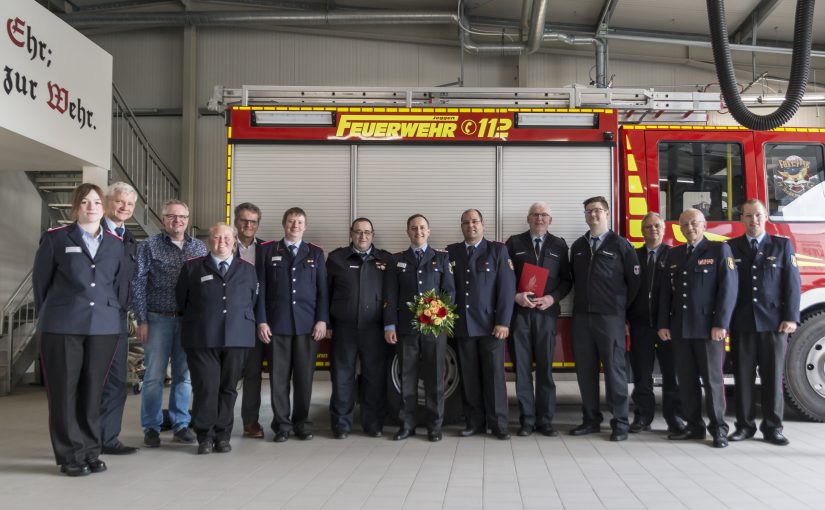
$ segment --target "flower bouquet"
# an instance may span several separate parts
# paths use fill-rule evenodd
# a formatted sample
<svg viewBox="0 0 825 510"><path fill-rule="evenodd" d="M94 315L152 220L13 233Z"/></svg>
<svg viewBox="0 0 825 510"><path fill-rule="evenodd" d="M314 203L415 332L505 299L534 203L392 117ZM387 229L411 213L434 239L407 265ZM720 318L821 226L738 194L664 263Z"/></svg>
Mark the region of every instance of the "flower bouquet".
<svg viewBox="0 0 825 510"><path fill-rule="evenodd" d="M433 289L415 297L415 301L407 303L409 309L414 315L412 326L422 334L431 334L437 337L445 332L448 336L452 336L454 325L458 315L455 311L456 306L452 303L449 295L445 292L439 292Z"/></svg>

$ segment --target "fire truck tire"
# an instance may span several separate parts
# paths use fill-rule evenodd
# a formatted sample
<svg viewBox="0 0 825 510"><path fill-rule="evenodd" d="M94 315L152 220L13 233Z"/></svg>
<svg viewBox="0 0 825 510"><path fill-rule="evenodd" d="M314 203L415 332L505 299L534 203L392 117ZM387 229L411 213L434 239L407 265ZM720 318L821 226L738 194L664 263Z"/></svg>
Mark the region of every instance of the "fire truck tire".
<svg viewBox="0 0 825 510"><path fill-rule="evenodd" d="M448 344L446 349L445 362L444 414L443 427L458 422L463 418L463 407L461 393L461 383L457 357L453 340L448 340ZM388 422L399 424L400 400L400 376L401 370L400 361L397 355L393 355L389 369L389 375L387 379L388 393ZM423 382L419 380L417 416L417 424L423 427L426 423L426 417L424 403L424 393Z"/></svg>
<svg viewBox="0 0 825 510"><path fill-rule="evenodd" d="M806 417L814 421L825 421L825 312L820 312L805 318L798 329L790 339L785 360L785 369L784 386L786 401Z"/></svg>

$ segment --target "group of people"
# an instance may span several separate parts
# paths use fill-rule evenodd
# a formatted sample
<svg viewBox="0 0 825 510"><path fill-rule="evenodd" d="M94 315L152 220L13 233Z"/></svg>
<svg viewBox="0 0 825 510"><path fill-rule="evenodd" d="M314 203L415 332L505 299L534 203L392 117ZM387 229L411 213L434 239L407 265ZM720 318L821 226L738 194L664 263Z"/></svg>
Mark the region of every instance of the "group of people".
<svg viewBox="0 0 825 510"><path fill-rule="evenodd" d="M419 378L423 381L427 439L434 442L443 438L446 336L421 333L406 303L433 289L454 299L458 316L454 327L466 424L462 437L488 433L503 441L510 438L504 364L506 345L514 362L520 415L518 435L559 435L553 424L557 398L552 370L561 300L573 289L572 345L582 402L582 423L569 432L576 436L601 431L600 372L603 368L612 442L649 429L654 417L653 366L658 357L663 379L663 412L671 439L702 439L709 431L717 448L756 434L754 382L757 365L762 381L763 438L774 444L788 444L782 433L782 363L787 334L794 331L799 318L800 280L791 242L765 233L765 205L754 199L742 205L746 234L727 243L704 239L705 219L700 211L688 208L678 220L686 244L671 248L663 243L664 218L649 212L642 224L645 245L637 249L610 229L610 204L602 197L588 198L583 205L588 231L571 245L549 232L553 216L547 203L535 202L527 212L528 230L501 243L485 239L483 213L469 208L459 217L463 239L441 251L429 247L430 225L425 215L413 214L406 223L409 248L394 255L373 245L375 230L369 218L357 218L350 226L350 244L325 255L321 248L303 240L308 215L296 206L282 214L283 239L265 242L256 236L262 217L259 207L248 202L235 207L233 225L213 224L205 243L187 234L189 208L182 200L168 200L162 211L163 231L137 244L125 224L133 213L138 193L126 183L114 183L105 193L92 183L77 187L71 204L76 222L44 232L35 260L33 277L44 380L48 391L50 433L57 463L69 477L106 471L101 454L124 455L137 451L118 440L126 394L127 310L133 310L145 358L140 419L146 448L160 447L164 383L171 363L168 415L174 441L197 445L198 454L230 452L238 380L243 379L241 413L244 437L264 438L260 418L262 361L269 363L273 441L314 438L309 413L319 341L331 338L331 424L334 438L345 439L352 431L357 390L360 402L360 424L367 436L382 437L388 406L388 365L394 351L400 363L399 428L392 439L403 440L416 434ZM736 381L736 429L728 438L722 377L723 342L730 334ZM535 265L547 274L543 288L524 290L519 281ZM626 360L632 365L634 389L628 396ZM707 428L701 414L702 385L710 424ZM636 409L629 421L630 398Z"/></svg>

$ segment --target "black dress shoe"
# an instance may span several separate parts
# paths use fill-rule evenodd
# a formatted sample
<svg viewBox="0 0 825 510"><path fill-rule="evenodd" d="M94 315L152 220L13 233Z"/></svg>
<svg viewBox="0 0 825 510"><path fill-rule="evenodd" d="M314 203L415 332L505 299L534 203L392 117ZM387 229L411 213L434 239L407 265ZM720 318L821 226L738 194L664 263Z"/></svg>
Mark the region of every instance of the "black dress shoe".
<svg viewBox="0 0 825 510"><path fill-rule="evenodd" d="M210 439L209 439L199 442L197 454L202 455L211 454L213 451L213 441Z"/></svg>
<svg viewBox="0 0 825 510"><path fill-rule="evenodd" d="M729 435L727 439L732 442L742 441L753 437L755 433L753 430L745 429L741 428L737 428L734 432Z"/></svg>
<svg viewBox="0 0 825 510"><path fill-rule="evenodd" d="M273 441L277 443L281 443L287 441L289 437L289 432L284 431L280 431L275 434Z"/></svg>
<svg viewBox="0 0 825 510"><path fill-rule="evenodd" d="M65 464L60 466L60 471L68 476L73 477L85 476L91 474L91 470L87 464L73 463Z"/></svg>
<svg viewBox="0 0 825 510"><path fill-rule="evenodd" d="M337 431L333 433L334 438L340 440L347 439L349 435L348 432L341 431Z"/></svg>
<svg viewBox="0 0 825 510"><path fill-rule="evenodd" d="M437 442L442 440L442 432L439 430L432 430L428 431L428 440L431 442Z"/></svg>
<svg viewBox="0 0 825 510"><path fill-rule="evenodd" d="M509 432L505 431L499 431L495 430L491 432L493 433L492 434L496 439L501 440L507 440L511 439L511 436Z"/></svg>
<svg viewBox="0 0 825 510"><path fill-rule="evenodd" d="M220 440L215 442L214 447L214 451L218 453L226 453L231 452L232 448L228 440Z"/></svg>
<svg viewBox="0 0 825 510"><path fill-rule="evenodd" d="M669 426L667 430L668 434L681 434L685 432L685 427L683 426Z"/></svg>
<svg viewBox="0 0 825 510"><path fill-rule="evenodd" d="M486 431L481 427L468 427L461 431L459 434L460 437L469 437L484 433Z"/></svg>
<svg viewBox="0 0 825 510"><path fill-rule="evenodd" d="M534 431L534 427L530 425L522 425L519 429L517 433L518 436L522 437L526 437L530 436L533 432Z"/></svg>
<svg viewBox="0 0 825 510"><path fill-rule="evenodd" d="M713 447L716 448L724 448L728 446L728 441L725 435L719 435L713 438Z"/></svg>
<svg viewBox="0 0 825 510"><path fill-rule="evenodd" d="M367 436L375 438L379 438L383 437L383 432L380 430L376 430L374 431L365 432Z"/></svg>
<svg viewBox="0 0 825 510"><path fill-rule="evenodd" d="M543 435L547 437L556 437L559 435L557 431L550 425L543 425L538 428L539 432Z"/></svg>
<svg viewBox="0 0 825 510"><path fill-rule="evenodd" d="M610 434L609 440L615 442L624 441L628 439L628 435L626 432L614 431Z"/></svg>
<svg viewBox="0 0 825 510"><path fill-rule="evenodd" d="M104 461L103 461L98 458L87 460L86 464L87 464L91 473L98 473L106 471L107 467Z"/></svg>
<svg viewBox="0 0 825 510"><path fill-rule="evenodd" d="M102 446L102 454L113 455L128 455L136 453L138 450L138 448L127 446L121 443L117 443L116 445L110 446Z"/></svg>
<svg viewBox="0 0 825 510"><path fill-rule="evenodd" d="M303 441L307 441L311 440L315 437L314 436L312 432L304 431L295 431L295 436L299 439Z"/></svg>
<svg viewBox="0 0 825 510"><path fill-rule="evenodd" d="M784 446L789 444L789 440L783 435L783 433L777 430L772 431L767 433L763 433L764 440L772 444L780 446Z"/></svg>
<svg viewBox="0 0 825 510"><path fill-rule="evenodd" d="M403 427L399 429L393 437L394 441L404 440L411 436L415 436L415 430Z"/></svg>
<svg viewBox="0 0 825 510"><path fill-rule="evenodd" d="M571 430L570 431L570 435L577 436L590 434L595 433L599 433L601 429L599 425L582 424L577 427Z"/></svg>
<svg viewBox="0 0 825 510"><path fill-rule="evenodd" d="M639 420L635 420L630 424L629 429L629 433L638 433L644 431L650 431L651 427L649 423L647 424Z"/></svg>
<svg viewBox="0 0 825 510"><path fill-rule="evenodd" d="M669 440L704 440L706 436L704 431L697 432L693 432L688 429L684 429L683 431L669 434L668 437Z"/></svg>

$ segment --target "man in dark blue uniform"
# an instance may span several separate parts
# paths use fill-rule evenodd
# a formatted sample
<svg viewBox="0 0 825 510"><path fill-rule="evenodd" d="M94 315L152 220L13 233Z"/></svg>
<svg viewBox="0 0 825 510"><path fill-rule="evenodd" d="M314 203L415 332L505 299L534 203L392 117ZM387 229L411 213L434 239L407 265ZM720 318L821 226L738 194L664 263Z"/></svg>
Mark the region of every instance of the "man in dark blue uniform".
<svg viewBox="0 0 825 510"><path fill-rule="evenodd" d="M603 366L608 407L612 414L610 441L626 441L629 427L628 416L628 399L625 361L626 357L625 325L627 309L635 297L640 285L640 270L635 250L629 242L609 229L610 211L606 198L598 196L584 200L584 213L589 232L575 241L571 248L571 261L574 284L573 333L573 349L578 383L582 399L583 423L569 432L573 435L583 435L598 432L603 418L600 410L599 385L600 361Z"/></svg>
<svg viewBox="0 0 825 510"><path fill-rule="evenodd" d="M684 425L680 415L681 408L674 366L672 343L663 341L658 337L657 328L659 291L665 270L665 260L671 247L662 242L665 226L664 221L658 213L649 212L642 221L642 235L646 243L636 250L641 269L642 286L628 311L631 341L629 356L633 374L634 387L631 397L635 407L635 414L629 430L632 434L649 429L655 414L655 396L653 392L653 378L654 362L658 358L662 378L663 412L670 433L682 432Z"/></svg>
<svg viewBox="0 0 825 510"><path fill-rule="evenodd" d="M248 350L243 372L243 387L242 392L241 415L243 423L243 437L264 438L264 431L259 422L259 415L261 400L262 364L264 359L269 359L270 346L256 339L254 347ZM254 204L247 202L234 207L234 224L238 233L238 240L235 255L255 266L259 256L263 240L255 237L260 226L261 214L260 208Z"/></svg>
<svg viewBox="0 0 825 510"><path fill-rule="evenodd" d="M330 301L330 325L326 336L331 339L331 368L332 394L330 402L330 416L333 435L338 439L345 439L351 431L356 387L356 362L360 360L360 409L361 427L370 437L381 437L385 418L387 363L392 351L383 339L383 287L384 273L392 262L390 253L373 246L374 230L371 221L365 217L353 221L350 230L351 245L331 251L327 261Z"/></svg>
<svg viewBox="0 0 825 510"><path fill-rule="evenodd" d="M321 247L302 241L307 222L306 214L301 208L293 207L284 212L282 221L284 236L281 240L262 243L261 260L257 262L262 299L258 301L258 337L265 343L273 343L270 361L270 381L273 416L272 428L275 433L274 442L285 442L292 431L301 440L313 439L312 422L308 420L316 358L320 341L325 337L328 319L328 291L324 253ZM290 381L293 389L293 406L290 414Z"/></svg>
<svg viewBox="0 0 825 510"><path fill-rule="evenodd" d="M103 390L100 413L102 448L102 454L125 455L137 452L137 448L124 445L118 438L121 431L123 414L128 392L127 376L128 370L128 332L127 309L125 306L122 310L123 330L119 337L116 349ZM131 280L135 267L137 244L135 237L126 227L125 222L132 217L138 193L131 185L123 182L116 182L109 186L106 195L106 213L101 223L103 228L118 235L123 241L125 256L121 270L127 281ZM128 285L124 285L122 289L124 301L129 301Z"/></svg>
<svg viewBox="0 0 825 510"><path fill-rule="evenodd" d="M179 309L183 311L182 341L191 375L193 390L192 427L195 431L199 445L197 454L224 453L231 451L230 439L234 421L234 409L237 396L236 384L242 372L247 350L254 345L256 325L254 311L258 295L257 273L253 265L234 255L236 235L233 227L220 223L210 228L208 241L210 252L208 256L191 259L184 264L176 288L176 297Z"/></svg>
<svg viewBox="0 0 825 510"><path fill-rule="evenodd" d="M508 406L504 365L504 350L512 314L515 291L515 274L505 244L484 239L484 224L481 212L476 209L468 209L461 215L461 225L464 241L449 245L447 249L456 279L456 301L459 317L455 326L455 333L462 387L466 428L459 435L466 437L485 432L489 428L497 439L505 440L511 438L508 429Z"/></svg>
<svg viewBox="0 0 825 510"><path fill-rule="evenodd" d="M737 276L728 244L704 239L706 222L702 211L690 208L680 214L679 223L687 244L670 249L665 263L667 274L661 286L657 325L660 339L673 342L676 372L687 426L685 431L669 434L669 440L705 439L705 425L701 413L702 386L700 379L704 381L705 403L710 423L707 428L713 438L713 447L726 448L728 427L724 420L725 402L722 366L724 354L724 344L736 300Z"/></svg>
<svg viewBox="0 0 825 510"><path fill-rule="evenodd" d="M560 310L560 302L569 292L572 286L567 244L565 240L548 233L553 219L549 205L540 201L531 205L527 214L528 231L511 237L505 243L514 266L516 281L520 281L526 263L548 269L548 278L542 293L520 292L515 295L515 306L511 326L509 346L516 373L516 388L520 412L520 426L518 436L530 436L536 428L545 436L553 437L559 434L552 426L556 405L556 389L552 374L552 361L555 349L556 323ZM533 385L532 367L534 360L536 374L535 397Z"/></svg>
<svg viewBox="0 0 825 510"><path fill-rule="evenodd" d="M403 252L394 254L391 266L387 268L385 280L386 305L384 314L385 340L390 344L397 345L397 352L401 362L401 407L400 416L401 426L393 440L403 440L415 434L419 372L424 382L428 438L432 443L442 440L442 427L444 412L444 379L446 344L446 335L437 336L420 334L412 325L414 316L405 303L430 290L447 292L451 299L455 299L455 287L447 252L434 251L427 243L430 233L428 220L422 214L416 214L407 219L407 234L411 243L411 247Z"/></svg>
<svg viewBox="0 0 825 510"><path fill-rule="evenodd" d="M756 431L755 412L755 372L758 365L761 382L761 406L763 417L760 429L766 441L779 446L790 444L783 434L782 422L784 409L782 389L783 368L787 335L795 331L800 317L801 281L792 244L786 237L769 235L764 231L767 214L764 204L753 198L743 205L742 218L747 233L729 242L739 278L737 302L731 323L731 350L734 364L736 416L735 431L727 438L731 441L739 441L753 437Z"/></svg>

